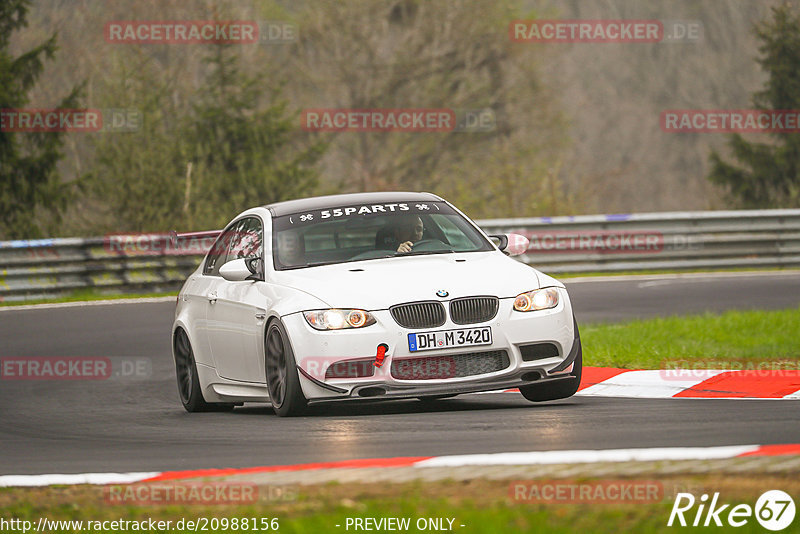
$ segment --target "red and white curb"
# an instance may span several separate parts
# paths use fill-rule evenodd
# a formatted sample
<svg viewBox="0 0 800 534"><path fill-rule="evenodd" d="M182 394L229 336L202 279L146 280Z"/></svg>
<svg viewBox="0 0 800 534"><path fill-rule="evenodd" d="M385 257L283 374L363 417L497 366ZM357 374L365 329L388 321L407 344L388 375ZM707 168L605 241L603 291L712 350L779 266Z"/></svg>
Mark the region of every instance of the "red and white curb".
<svg viewBox="0 0 800 534"><path fill-rule="evenodd" d="M400 467L426 468L441 467L520 465L583 464L602 462L661 461L678 460L709 460L766 456L800 455L800 444L777 444L773 445L747 445L704 447L643 448L621 449L518 452L427 457L407 457L353 460L347 461L258 467L161 472L24 475L12 475L0 476L0 487L25 487L80 484L98 485L172 481L209 477L218 477L277 472L302 471L314 471L334 469L381 468L389 469Z"/></svg>
<svg viewBox="0 0 800 534"><path fill-rule="evenodd" d="M587 396L647 398L723 398L754 399L782 399L793 400L800 399L800 370L695 370L687 369L635 370L595 367L584 367L578 395Z"/></svg>
<svg viewBox="0 0 800 534"><path fill-rule="evenodd" d="M691 398L795 400L800 399L800 370L705 370L683 369L644 370L598 367L583 367L581 384L576 395L581 396L645 398L657 399L666 398ZM518 389L510 389L477 393L518 393Z"/></svg>

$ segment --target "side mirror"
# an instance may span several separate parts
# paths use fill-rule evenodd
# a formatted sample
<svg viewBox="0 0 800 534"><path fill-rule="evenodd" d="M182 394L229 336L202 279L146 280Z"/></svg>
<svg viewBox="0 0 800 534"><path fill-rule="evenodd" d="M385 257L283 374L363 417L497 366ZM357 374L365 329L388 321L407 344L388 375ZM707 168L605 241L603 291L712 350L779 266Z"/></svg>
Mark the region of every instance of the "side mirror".
<svg viewBox="0 0 800 534"><path fill-rule="evenodd" d="M510 256L517 256L525 253L528 249L530 241L524 236L517 234L500 234L488 236L493 240L497 240L495 243L502 252Z"/></svg>
<svg viewBox="0 0 800 534"><path fill-rule="evenodd" d="M246 259L246 264L252 275L247 279L257 281L261 281L265 280L264 264L262 257L254 257Z"/></svg>
<svg viewBox="0 0 800 534"><path fill-rule="evenodd" d="M235 282L244 281L249 279L253 280L257 279L257 273L252 270L254 268L252 259L258 259L256 258L247 259L241 258L226 263L220 268L219 273L225 280Z"/></svg>

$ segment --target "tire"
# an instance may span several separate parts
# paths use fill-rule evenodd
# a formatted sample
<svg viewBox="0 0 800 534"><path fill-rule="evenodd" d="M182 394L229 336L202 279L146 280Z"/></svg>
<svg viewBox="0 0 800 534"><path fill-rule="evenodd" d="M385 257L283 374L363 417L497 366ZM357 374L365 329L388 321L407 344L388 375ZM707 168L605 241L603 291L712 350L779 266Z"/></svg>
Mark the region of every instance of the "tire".
<svg viewBox="0 0 800 534"><path fill-rule="evenodd" d="M578 345L578 352L574 361L574 365L572 373L576 378L566 379L520 387L519 390L526 399L533 402L541 402L568 398L574 395L577 391L581 382L582 368L582 347L578 330L577 324L575 324L575 341Z"/></svg>
<svg viewBox="0 0 800 534"><path fill-rule="evenodd" d="M301 415L307 407L307 400L304 396L301 388L292 348L283 325L277 319L269 324L265 338L265 364L266 380L270 398L275 413L281 417L289 417Z"/></svg>
<svg viewBox="0 0 800 534"><path fill-rule="evenodd" d="M174 338L174 355L179 397L183 406L187 412L231 411L235 405L231 403L207 403L203 396L192 348L187 335L183 329L177 329Z"/></svg>

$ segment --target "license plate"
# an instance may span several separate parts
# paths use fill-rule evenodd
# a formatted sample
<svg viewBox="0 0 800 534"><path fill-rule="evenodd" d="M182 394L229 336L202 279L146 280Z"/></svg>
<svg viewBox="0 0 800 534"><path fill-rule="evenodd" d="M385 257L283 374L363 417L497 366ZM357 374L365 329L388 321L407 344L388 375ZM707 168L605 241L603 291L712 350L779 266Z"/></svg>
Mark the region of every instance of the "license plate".
<svg viewBox="0 0 800 534"><path fill-rule="evenodd" d="M415 333L408 334L409 351L411 352L467 346L484 345L492 343L491 327L484 327Z"/></svg>

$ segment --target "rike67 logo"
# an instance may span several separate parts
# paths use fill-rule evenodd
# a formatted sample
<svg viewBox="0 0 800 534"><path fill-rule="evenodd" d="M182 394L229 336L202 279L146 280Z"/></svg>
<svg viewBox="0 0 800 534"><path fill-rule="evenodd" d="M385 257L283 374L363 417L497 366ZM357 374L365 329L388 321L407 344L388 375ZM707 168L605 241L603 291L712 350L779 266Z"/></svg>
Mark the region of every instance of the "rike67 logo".
<svg viewBox="0 0 800 534"><path fill-rule="evenodd" d="M747 504L738 504L722 503L719 498L721 493L715 491L709 503L709 494L703 494L698 500L692 493L678 493L672 508L668 521L666 526L691 526L695 527L722 526L740 527L745 525L754 517L763 528L773 531L782 531L792 524L796 512L794 500L785 492L778 490L771 490L763 493L757 500L754 508Z"/></svg>

